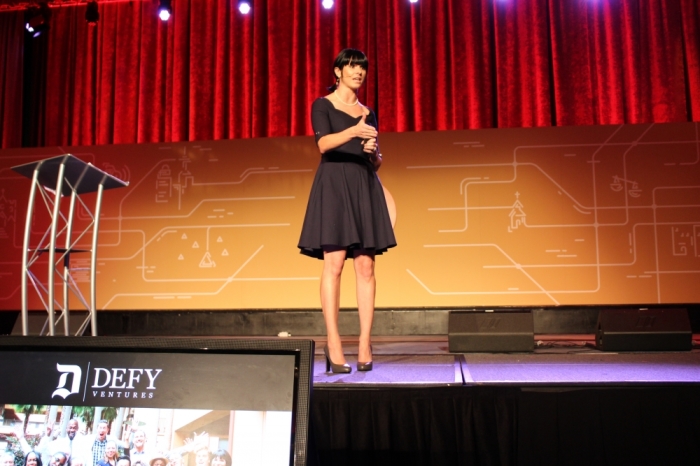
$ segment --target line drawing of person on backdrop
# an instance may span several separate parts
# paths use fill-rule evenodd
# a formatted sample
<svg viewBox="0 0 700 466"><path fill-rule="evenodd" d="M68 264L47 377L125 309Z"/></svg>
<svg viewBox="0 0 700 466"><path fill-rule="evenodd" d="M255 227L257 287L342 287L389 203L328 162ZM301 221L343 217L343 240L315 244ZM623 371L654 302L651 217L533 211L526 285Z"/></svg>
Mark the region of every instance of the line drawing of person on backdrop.
<svg viewBox="0 0 700 466"><path fill-rule="evenodd" d="M320 288L321 302L327 333L327 343L324 349L327 373L350 373L351 369L344 356L338 326L341 275L345 260L353 257L360 330L357 371L372 371L371 329L373 321L376 289L375 256L397 245L382 186L376 174L382 161L378 148L377 118L373 111L359 102L357 93L367 77L368 59L363 52L353 49L343 49L332 64L336 83L329 88L331 93L314 101L312 107L312 123L317 145L322 157L313 182L298 246L303 254L324 260Z"/></svg>

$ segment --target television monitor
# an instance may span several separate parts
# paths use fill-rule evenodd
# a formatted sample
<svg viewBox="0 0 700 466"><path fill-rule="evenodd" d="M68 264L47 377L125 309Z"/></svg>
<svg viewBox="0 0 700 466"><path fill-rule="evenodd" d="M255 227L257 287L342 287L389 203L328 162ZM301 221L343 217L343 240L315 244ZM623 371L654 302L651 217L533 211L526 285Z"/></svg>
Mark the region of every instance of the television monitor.
<svg viewBox="0 0 700 466"><path fill-rule="evenodd" d="M1 337L0 342L0 408L2 412L0 431L0 462L9 464L9 454L14 456L15 466L25 466L25 457L40 457L42 466L104 466L105 458L110 465L114 456L127 456L129 466L176 466L305 465L306 461L314 343L310 340L273 339L87 337Z"/></svg>

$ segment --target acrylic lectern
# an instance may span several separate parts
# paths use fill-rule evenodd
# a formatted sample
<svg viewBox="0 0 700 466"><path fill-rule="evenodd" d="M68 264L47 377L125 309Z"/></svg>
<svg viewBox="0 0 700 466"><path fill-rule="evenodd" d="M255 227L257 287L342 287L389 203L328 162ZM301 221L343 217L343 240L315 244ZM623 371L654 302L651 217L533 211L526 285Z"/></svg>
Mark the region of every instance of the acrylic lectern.
<svg viewBox="0 0 700 466"><path fill-rule="evenodd" d="M97 337L96 306L96 264L100 213L104 190L128 186L125 182L69 154L67 154L13 167L14 171L31 179L23 244L21 295L22 305L21 314L23 335L28 335L28 287L30 282L48 313L48 319L41 334L55 335L56 324L63 318L64 335L69 335L69 294L73 293L89 313L76 333L82 335L90 322L92 335ZM77 270L71 268L71 254L90 254L90 264L87 270L90 294L89 301L85 299L72 273ZM41 238L32 245L32 226L35 222L35 207L43 204L48 211L49 223L45 228L39 227ZM73 226L77 206L81 206L87 217L87 225L74 235ZM47 257L48 271L46 284L40 278L38 263L41 256ZM81 196L96 192L96 201L92 210ZM63 294L61 303L55 297L56 278L62 283ZM91 247L77 248L78 243L87 242L91 233ZM70 199L68 209L60 208L64 197ZM56 309L61 312L56 320ZM58 244L62 238L63 248ZM85 268L79 270L84 273Z"/></svg>

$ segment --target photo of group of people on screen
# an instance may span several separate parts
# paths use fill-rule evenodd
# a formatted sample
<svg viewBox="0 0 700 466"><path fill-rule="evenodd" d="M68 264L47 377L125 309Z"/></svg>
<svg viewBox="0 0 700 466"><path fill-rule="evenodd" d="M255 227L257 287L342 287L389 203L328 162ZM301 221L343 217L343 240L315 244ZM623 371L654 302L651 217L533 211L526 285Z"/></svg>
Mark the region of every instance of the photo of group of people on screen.
<svg viewBox="0 0 700 466"><path fill-rule="evenodd" d="M291 413L135 408L108 408L57 406L11 405L2 405L2 425L0 429L0 466L230 466L254 460L252 465L264 460L255 450L277 437L287 445L280 449L271 442L267 457L277 451L275 464L288 464L289 431L278 427L286 422L291 426Z"/></svg>

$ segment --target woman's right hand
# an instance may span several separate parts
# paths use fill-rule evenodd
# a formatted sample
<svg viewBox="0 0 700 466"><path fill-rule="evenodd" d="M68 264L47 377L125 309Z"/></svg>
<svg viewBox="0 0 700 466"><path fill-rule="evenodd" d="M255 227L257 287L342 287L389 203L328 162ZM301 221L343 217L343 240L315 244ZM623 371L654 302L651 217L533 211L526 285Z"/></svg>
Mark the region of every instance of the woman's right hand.
<svg viewBox="0 0 700 466"><path fill-rule="evenodd" d="M367 124L366 121L367 114L364 114L358 123L353 127L355 136L364 140L367 140L372 138L376 138L378 134L376 129L372 126Z"/></svg>

